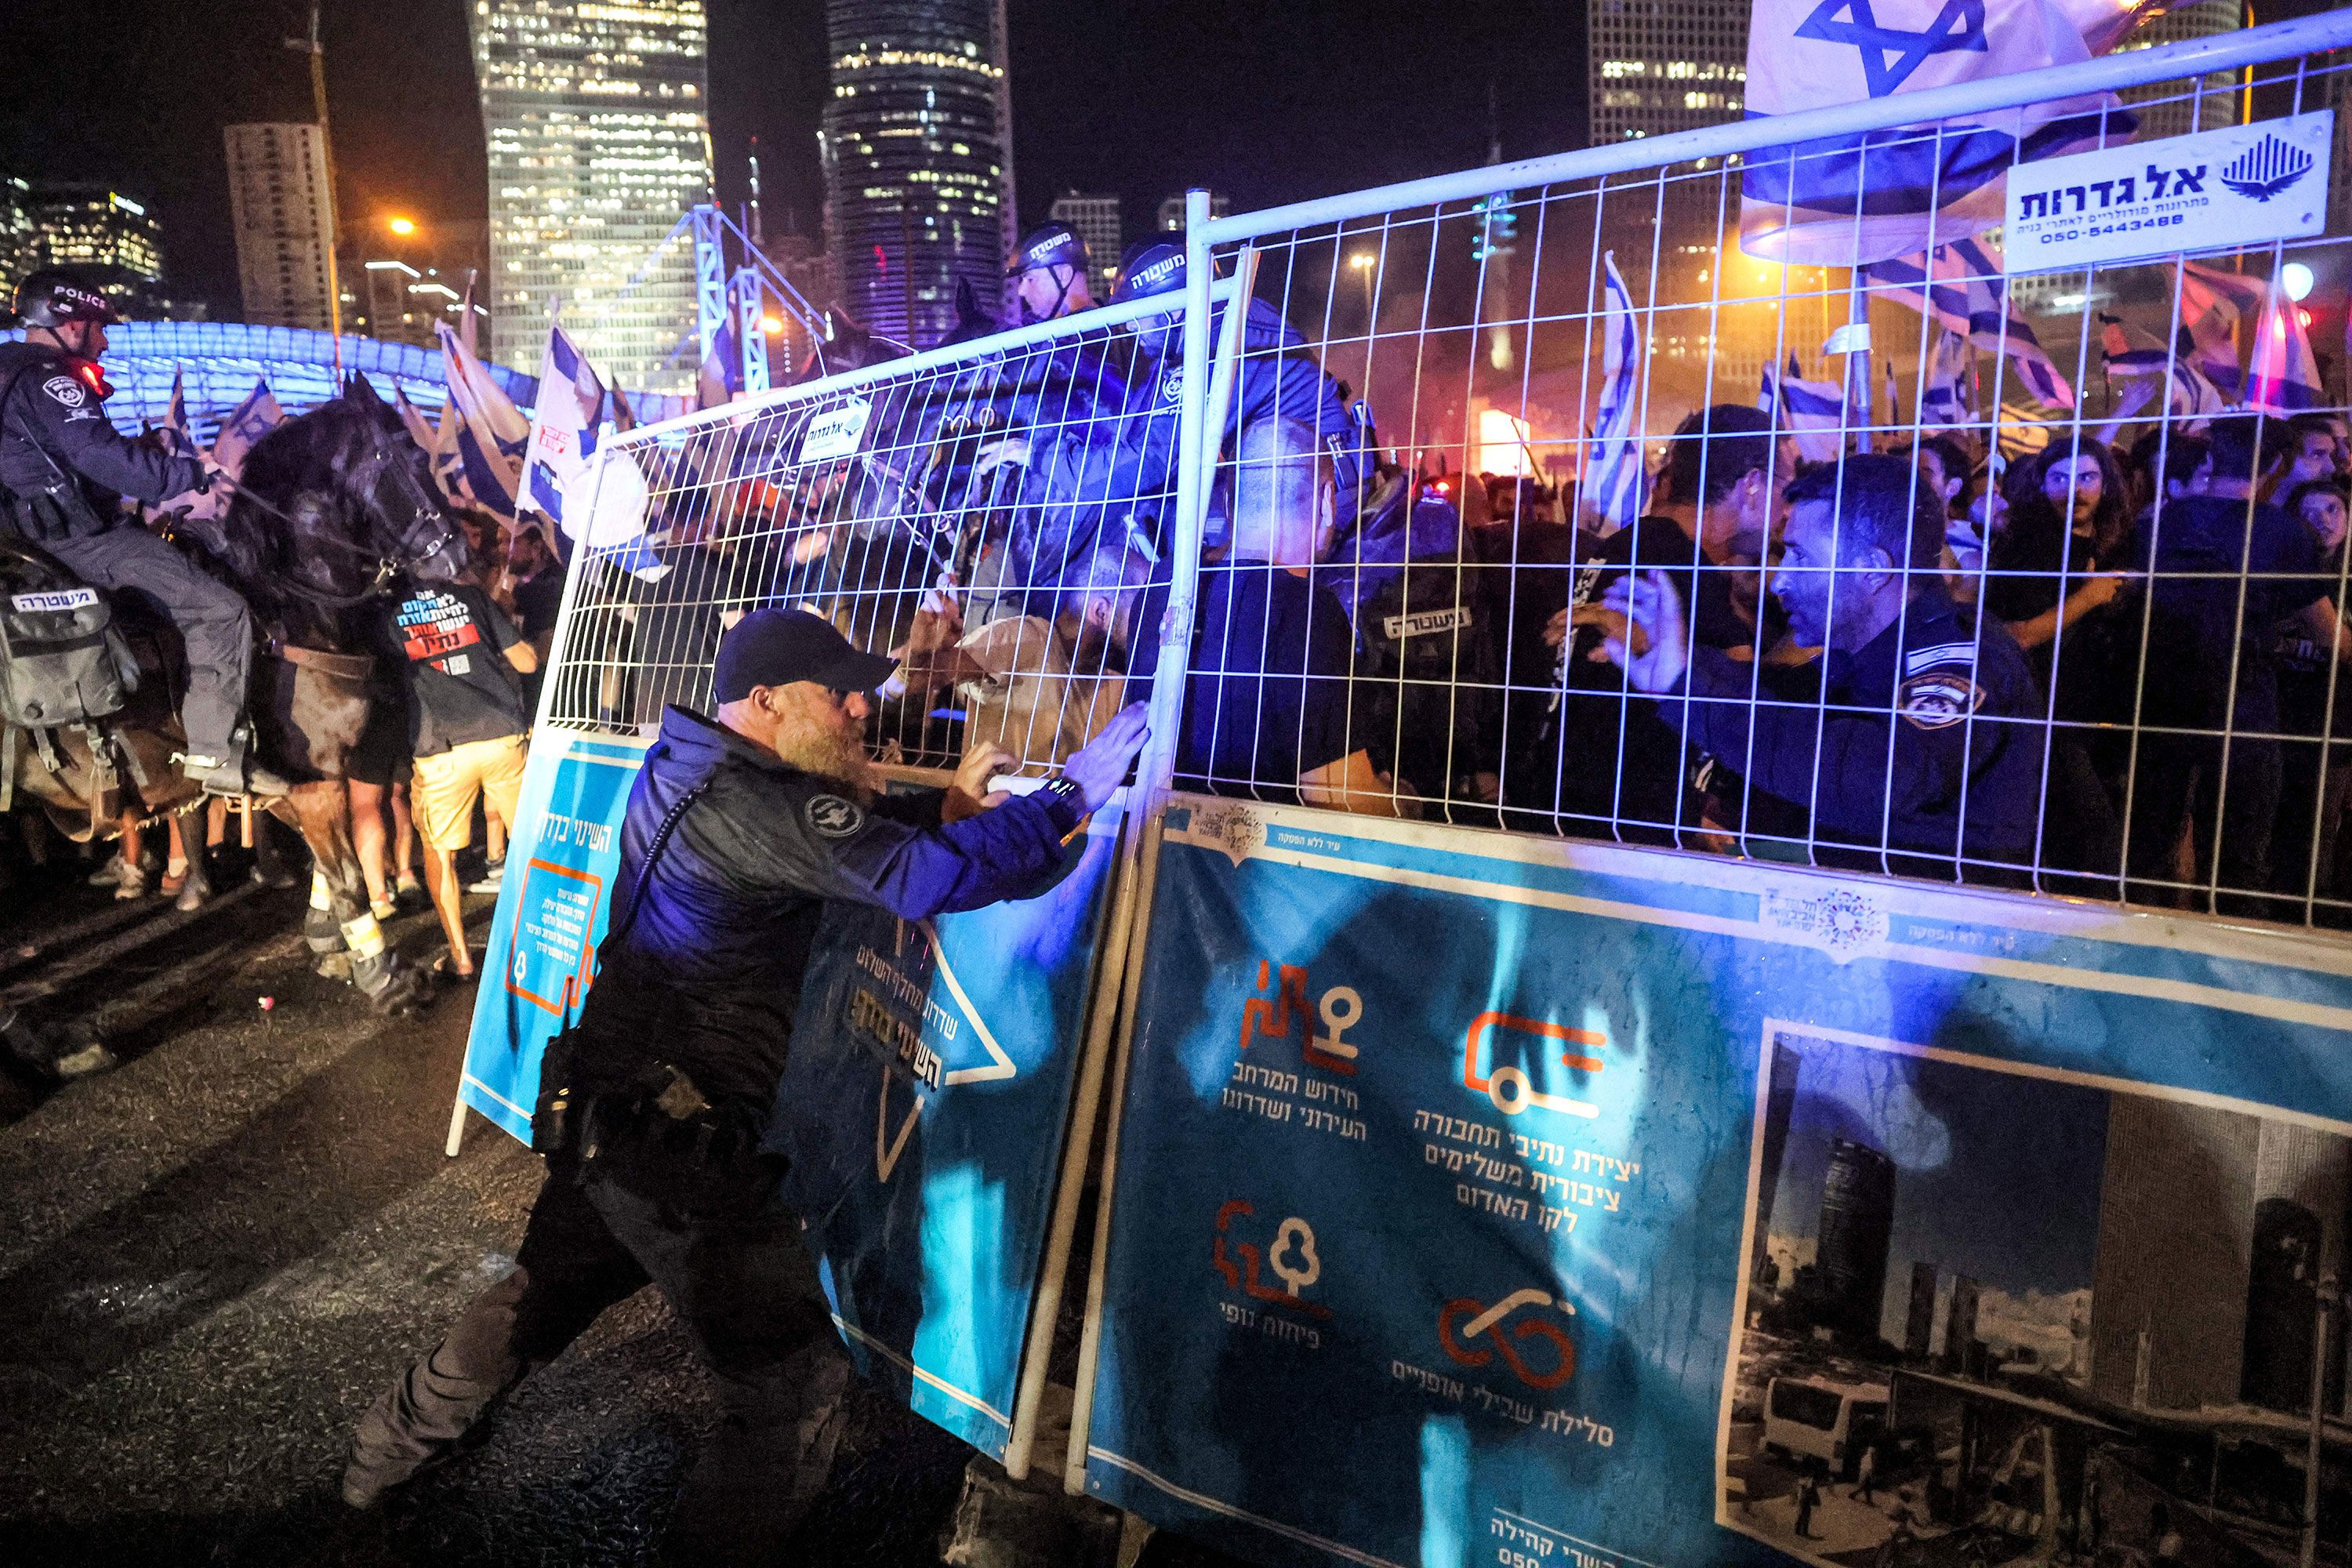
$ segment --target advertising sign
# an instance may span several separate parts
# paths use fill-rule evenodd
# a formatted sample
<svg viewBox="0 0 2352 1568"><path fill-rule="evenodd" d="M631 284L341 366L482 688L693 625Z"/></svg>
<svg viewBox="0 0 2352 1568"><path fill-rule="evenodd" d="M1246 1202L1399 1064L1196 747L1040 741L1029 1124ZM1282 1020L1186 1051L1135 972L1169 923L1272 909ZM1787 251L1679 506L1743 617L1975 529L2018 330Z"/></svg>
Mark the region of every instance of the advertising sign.
<svg viewBox="0 0 2352 1568"><path fill-rule="evenodd" d="M619 861L621 824L646 742L628 737L542 728L535 734L509 840L509 864L491 925L460 1090L463 1102L527 1144L542 1052L593 979L594 948L606 928Z"/></svg>
<svg viewBox="0 0 2352 1568"><path fill-rule="evenodd" d="M2315 236L2326 226L2334 110L2323 111L2018 164L2009 172L2003 254L2011 273L2029 273Z"/></svg>
<svg viewBox="0 0 2352 1568"><path fill-rule="evenodd" d="M2343 1268L2352 1180L2352 959L2339 942L1910 883L1179 797L1169 813L1129 1065L1087 1473L1090 1493L1265 1563L1387 1564L1841 1563L2102 1561L2256 1560L2300 1501L2319 1273ZM2343 1368L2330 1362L2323 1398L2341 1409ZM2229 1486L2210 1486L2217 1443L2231 1455Z"/></svg>

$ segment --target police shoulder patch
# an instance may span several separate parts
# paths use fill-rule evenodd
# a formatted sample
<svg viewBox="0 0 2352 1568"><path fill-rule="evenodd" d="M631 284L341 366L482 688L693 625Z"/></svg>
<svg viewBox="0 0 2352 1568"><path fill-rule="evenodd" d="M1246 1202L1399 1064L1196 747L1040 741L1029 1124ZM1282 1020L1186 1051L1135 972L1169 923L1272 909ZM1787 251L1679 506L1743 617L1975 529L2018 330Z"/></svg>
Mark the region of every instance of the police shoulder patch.
<svg viewBox="0 0 2352 1568"><path fill-rule="evenodd" d="M1916 676L1903 682L1897 691L1897 709L1907 722L1921 730L1939 730L1959 722L1981 707L1985 693L1966 670L1941 669Z"/></svg>
<svg viewBox="0 0 2352 1568"><path fill-rule="evenodd" d="M42 389L54 401L69 409L81 407L88 395L79 382L70 374L58 374L50 377L43 383Z"/></svg>
<svg viewBox="0 0 2352 1568"><path fill-rule="evenodd" d="M803 809L804 820L812 830L824 838L841 838L849 837L861 830L865 818L865 811L854 801L837 795L823 794L810 797Z"/></svg>

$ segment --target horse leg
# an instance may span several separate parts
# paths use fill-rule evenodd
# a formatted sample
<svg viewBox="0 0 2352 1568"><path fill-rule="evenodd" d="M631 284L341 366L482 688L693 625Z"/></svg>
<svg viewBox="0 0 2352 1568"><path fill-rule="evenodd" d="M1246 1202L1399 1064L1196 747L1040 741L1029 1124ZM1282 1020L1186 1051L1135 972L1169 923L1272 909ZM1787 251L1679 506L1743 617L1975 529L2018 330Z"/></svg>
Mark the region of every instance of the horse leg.
<svg viewBox="0 0 2352 1568"><path fill-rule="evenodd" d="M415 972L404 969L384 939L368 903L365 879L351 837L348 794L341 780L331 780L297 785L288 797L314 856L313 921L320 890L343 943L351 952L352 980L381 1012L415 1005L420 983Z"/></svg>
<svg viewBox="0 0 2352 1568"><path fill-rule="evenodd" d="M215 889L209 880L206 847L194 828L201 816L173 815L165 818L171 826L175 849L186 858L184 879L174 907L183 910L192 910L200 907L211 898Z"/></svg>

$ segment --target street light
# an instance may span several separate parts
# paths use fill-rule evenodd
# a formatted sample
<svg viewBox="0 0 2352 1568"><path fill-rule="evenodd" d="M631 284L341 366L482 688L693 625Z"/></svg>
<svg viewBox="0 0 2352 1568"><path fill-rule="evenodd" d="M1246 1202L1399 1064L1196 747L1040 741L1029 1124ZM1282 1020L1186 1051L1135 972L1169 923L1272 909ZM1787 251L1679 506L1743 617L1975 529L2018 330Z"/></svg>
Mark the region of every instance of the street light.
<svg viewBox="0 0 2352 1568"><path fill-rule="evenodd" d="M1368 332L1370 329L1374 314L1374 297L1376 257L1372 252L1360 251L1350 254L1348 259L1348 266L1361 276L1364 283Z"/></svg>
<svg viewBox="0 0 2352 1568"><path fill-rule="evenodd" d="M2303 300L2311 291L2316 280L2310 266L2299 261L2292 261L2285 264L2281 270L2281 281L2289 299L2295 301Z"/></svg>
<svg viewBox="0 0 2352 1568"><path fill-rule="evenodd" d="M772 312L761 316L761 324L763 333L772 336L782 333L785 325L780 315Z"/></svg>
<svg viewBox="0 0 2352 1568"><path fill-rule="evenodd" d="M387 220L386 226L390 233L397 237L405 237L412 236L415 233L417 226L413 219L404 216L394 216Z"/></svg>

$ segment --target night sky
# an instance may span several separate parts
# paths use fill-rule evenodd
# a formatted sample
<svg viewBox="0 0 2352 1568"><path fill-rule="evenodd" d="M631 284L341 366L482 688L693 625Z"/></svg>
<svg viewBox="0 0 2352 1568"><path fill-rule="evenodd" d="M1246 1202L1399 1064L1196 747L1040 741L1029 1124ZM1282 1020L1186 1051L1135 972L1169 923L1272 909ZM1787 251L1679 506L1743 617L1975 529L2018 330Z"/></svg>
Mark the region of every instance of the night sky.
<svg viewBox="0 0 2352 1568"><path fill-rule="evenodd" d="M1056 192L1071 186L1121 194L1130 238L1149 223L1160 197L1198 183L1228 192L1242 209L1483 162L1492 83L1506 157L1561 151L1580 142L1585 124L1583 9L1525 0L1439 7L1307 0L1131 5L1011 0L1015 172L1024 220L1035 221ZM0 54L0 169L28 178L99 180L150 203L163 221L172 289L233 317L238 306L221 128L236 121L310 118L307 63L279 41L304 29L307 5L295 0L12 0ZM429 222L481 220L486 199L482 141L461 0L328 0L326 27L331 110L346 226L402 211ZM822 0L711 0L710 111L722 199L742 198L747 139L760 137L769 224L813 226L821 193L814 135L825 85Z"/></svg>

